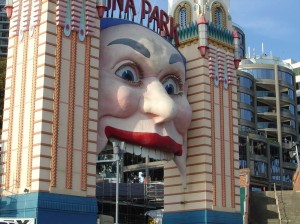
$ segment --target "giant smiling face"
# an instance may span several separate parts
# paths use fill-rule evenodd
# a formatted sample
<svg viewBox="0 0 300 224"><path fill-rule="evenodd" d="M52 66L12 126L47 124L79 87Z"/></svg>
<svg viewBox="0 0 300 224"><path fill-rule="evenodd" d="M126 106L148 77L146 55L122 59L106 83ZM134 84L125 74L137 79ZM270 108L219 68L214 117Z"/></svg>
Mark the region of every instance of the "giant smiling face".
<svg viewBox="0 0 300 224"><path fill-rule="evenodd" d="M172 45L159 35L148 29L136 24L124 24L107 28L101 31L100 46L99 110L98 127L98 139L99 151L103 150L110 138L117 139L133 145L155 150L159 150L165 153L175 156L175 160L182 175L185 169L186 149L186 135L191 119L191 108L186 97L185 70L185 63L182 56Z"/></svg>

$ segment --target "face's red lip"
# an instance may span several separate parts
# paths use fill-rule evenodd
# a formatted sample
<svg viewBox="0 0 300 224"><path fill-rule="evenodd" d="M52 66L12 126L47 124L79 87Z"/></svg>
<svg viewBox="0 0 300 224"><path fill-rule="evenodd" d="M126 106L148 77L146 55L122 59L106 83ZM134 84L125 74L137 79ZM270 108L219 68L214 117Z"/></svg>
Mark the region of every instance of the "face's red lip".
<svg viewBox="0 0 300 224"><path fill-rule="evenodd" d="M134 132L126 131L107 126L105 129L105 133L107 137L107 138L114 137L122 141L124 141L133 144L143 146L141 147L157 148L165 152L173 153L177 156L181 156L182 154L182 145L178 144L174 140L167 136L160 136L160 135L156 133L152 133Z"/></svg>

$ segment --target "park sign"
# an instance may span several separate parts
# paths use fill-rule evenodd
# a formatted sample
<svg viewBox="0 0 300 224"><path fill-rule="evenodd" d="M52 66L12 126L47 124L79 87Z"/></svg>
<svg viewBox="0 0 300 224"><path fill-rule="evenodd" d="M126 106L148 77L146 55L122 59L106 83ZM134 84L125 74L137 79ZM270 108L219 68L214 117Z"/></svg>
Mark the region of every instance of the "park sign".
<svg viewBox="0 0 300 224"><path fill-rule="evenodd" d="M0 218L0 224L35 224L35 219L33 218L25 218L21 219L17 218Z"/></svg>
<svg viewBox="0 0 300 224"><path fill-rule="evenodd" d="M106 13L103 14L104 17L115 17L118 13L117 17L121 19L125 19L135 21L136 15L141 19L138 22L145 25L149 27L152 26L152 29L158 31L161 35L170 40L174 40L175 44L177 45L179 44L177 30L178 25L175 25L173 17L168 15L165 11L161 9L157 6L152 7L152 4L147 0L141 0L138 4L133 0L100 0L97 5L103 7ZM141 10L136 10L139 5ZM139 16L136 11L140 11Z"/></svg>

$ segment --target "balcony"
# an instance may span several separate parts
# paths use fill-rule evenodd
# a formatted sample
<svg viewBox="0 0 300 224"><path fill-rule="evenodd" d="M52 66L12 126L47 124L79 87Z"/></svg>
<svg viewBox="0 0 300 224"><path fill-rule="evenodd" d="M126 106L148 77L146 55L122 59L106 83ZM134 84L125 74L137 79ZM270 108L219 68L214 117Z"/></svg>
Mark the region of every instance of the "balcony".
<svg viewBox="0 0 300 224"><path fill-rule="evenodd" d="M268 131L273 131L277 132L277 124L274 122L258 122L257 124L257 128L262 130L269 129Z"/></svg>
<svg viewBox="0 0 300 224"><path fill-rule="evenodd" d="M296 135L296 131L295 127L292 126L287 124L282 124L282 132L285 133L289 134Z"/></svg>
<svg viewBox="0 0 300 224"><path fill-rule="evenodd" d="M276 97L276 96L275 92L265 91L257 91L256 93L257 97Z"/></svg>

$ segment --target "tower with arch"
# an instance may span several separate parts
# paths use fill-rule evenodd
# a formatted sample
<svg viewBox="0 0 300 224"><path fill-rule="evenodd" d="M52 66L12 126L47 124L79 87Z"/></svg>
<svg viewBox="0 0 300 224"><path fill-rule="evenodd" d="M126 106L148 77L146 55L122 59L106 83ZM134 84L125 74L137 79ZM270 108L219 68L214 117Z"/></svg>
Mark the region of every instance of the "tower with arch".
<svg viewBox="0 0 300 224"><path fill-rule="evenodd" d="M179 223L241 223L240 206L238 134L238 120L236 70L240 60L237 50L237 33L233 30L231 18L229 11L229 1L202 0L196 1L188 1L174 0L169 7L169 14L173 16L178 25L179 44L178 48L186 58L187 62L188 98L193 110L192 120L188 135L187 176L187 188L182 188L180 184L180 177L176 173L175 167L171 165L165 166L165 191L164 224Z"/></svg>

